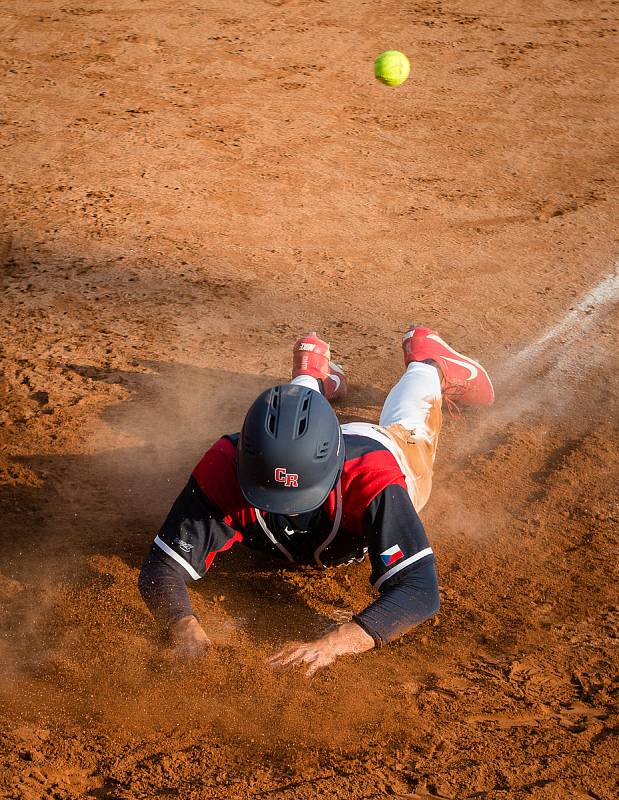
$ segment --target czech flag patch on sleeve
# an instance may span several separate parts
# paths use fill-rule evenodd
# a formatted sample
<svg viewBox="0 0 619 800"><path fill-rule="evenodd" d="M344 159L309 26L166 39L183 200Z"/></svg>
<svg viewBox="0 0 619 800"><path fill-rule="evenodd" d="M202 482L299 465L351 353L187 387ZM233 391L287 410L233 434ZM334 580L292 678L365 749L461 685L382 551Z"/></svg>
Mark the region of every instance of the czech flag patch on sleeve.
<svg viewBox="0 0 619 800"><path fill-rule="evenodd" d="M385 566L389 566L395 563L401 559L404 554L400 548L397 544L380 553L380 556Z"/></svg>

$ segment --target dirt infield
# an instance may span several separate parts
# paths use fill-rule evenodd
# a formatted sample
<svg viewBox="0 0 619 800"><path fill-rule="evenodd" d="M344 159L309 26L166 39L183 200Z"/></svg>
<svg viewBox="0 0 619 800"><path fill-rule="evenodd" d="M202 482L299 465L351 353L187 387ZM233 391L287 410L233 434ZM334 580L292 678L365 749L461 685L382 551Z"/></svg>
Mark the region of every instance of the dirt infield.
<svg viewBox="0 0 619 800"><path fill-rule="evenodd" d="M18 799L403 798L597 800L615 799L617 632L618 436L616 94L617 3L611 0L360 2L349 0L226 0L216 2L0 0L0 224L2 385L0 391L0 797ZM341 661L310 681L295 673L274 674L264 660L284 639L311 636L363 607L372 595L368 564L323 571L283 570L237 547L191 590L195 607L218 645L205 660L189 665L173 662L136 590L138 567L164 515L200 454L220 433L236 430L257 391L288 376L291 343L310 328L329 338L353 385L341 419L376 420L386 393L402 369L399 337L411 319L434 326L457 347L483 361L496 381L494 409L446 420L437 461L435 490L423 517L439 566L442 613L390 647ZM373 57L391 46L409 54L413 72L406 86L391 90L372 80Z"/></svg>

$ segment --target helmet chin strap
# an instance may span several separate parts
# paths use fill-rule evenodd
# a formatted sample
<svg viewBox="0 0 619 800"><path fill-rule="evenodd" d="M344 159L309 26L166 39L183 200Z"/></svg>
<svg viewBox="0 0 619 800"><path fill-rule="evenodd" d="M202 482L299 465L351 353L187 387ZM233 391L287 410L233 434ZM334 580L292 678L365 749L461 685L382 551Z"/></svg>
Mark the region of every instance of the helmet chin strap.
<svg viewBox="0 0 619 800"><path fill-rule="evenodd" d="M342 515L342 502L341 481L339 478L335 487L336 497L336 509L333 526L327 538L314 552L314 557L315 561L318 566L324 567L320 559L322 553L332 541L336 535L339 529Z"/></svg>
<svg viewBox="0 0 619 800"><path fill-rule="evenodd" d="M322 553L334 539L339 529L342 515L342 501L341 480L338 478L335 488L336 496L336 507L333 525L329 534L325 540L318 546L314 552L314 559L318 567L324 567L320 557ZM267 537L286 557L291 562L295 562L291 554L283 544L279 542L268 526L260 509L254 508L257 520L261 528ZM286 515L290 517L299 515Z"/></svg>
<svg viewBox="0 0 619 800"><path fill-rule="evenodd" d="M286 557L290 562L294 562L294 559L288 550L276 538L268 527L260 509L254 507L258 523L267 537Z"/></svg>

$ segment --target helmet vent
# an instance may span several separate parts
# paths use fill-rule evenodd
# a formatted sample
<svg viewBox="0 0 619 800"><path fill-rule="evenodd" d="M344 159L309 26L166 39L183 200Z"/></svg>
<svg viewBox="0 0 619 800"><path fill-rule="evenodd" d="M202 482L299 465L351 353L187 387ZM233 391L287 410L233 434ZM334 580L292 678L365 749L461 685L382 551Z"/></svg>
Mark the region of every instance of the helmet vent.
<svg viewBox="0 0 619 800"><path fill-rule="evenodd" d="M280 397L280 386L273 388L270 394L265 422L265 427L267 431L271 436L276 437L277 434L278 412Z"/></svg>
<svg viewBox="0 0 619 800"><path fill-rule="evenodd" d="M295 424L295 438L298 438L304 435L308 428L309 420L309 410L311 401L311 397L313 390L307 390L302 397L298 409L298 415Z"/></svg>

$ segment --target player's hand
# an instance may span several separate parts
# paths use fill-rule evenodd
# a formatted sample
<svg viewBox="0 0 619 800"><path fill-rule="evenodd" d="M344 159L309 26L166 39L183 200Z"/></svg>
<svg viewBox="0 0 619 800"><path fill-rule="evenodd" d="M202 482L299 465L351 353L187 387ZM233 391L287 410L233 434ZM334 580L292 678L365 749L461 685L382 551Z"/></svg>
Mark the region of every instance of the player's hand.
<svg viewBox="0 0 619 800"><path fill-rule="evenodd" d="M289 642L278 652L269 659L270 665L276 668L287 668L306 665L305 673L309 678L320 669L330 665L340 656L348 654L364 652L374 647L374 641L364 630L353 621L340 626L324 635L319 639L305 643L299 642Z"/></svg>
<svg viewBox="0 0 619 800"><path fill-rule="evenodd" d="M180 658L185 659L195 658L203 655L211 644L210 640L199 623L195 616L185 616L174 622L170 627L169 631L173 646L173 651L174 655Z"/></svg>
<svg viewBox="0 0 619 800"><path fill-rule="evenodd" d="M278 652L269 659L270 665L276 668L293 667L308 664L305 674L310 677L318 670L336 661L337 655L332 646L322 640L322 639L306 643L293 641L288 643Z"/></svg>

